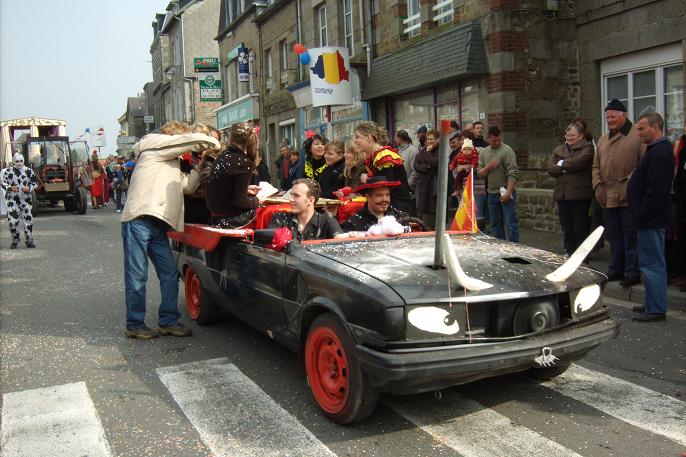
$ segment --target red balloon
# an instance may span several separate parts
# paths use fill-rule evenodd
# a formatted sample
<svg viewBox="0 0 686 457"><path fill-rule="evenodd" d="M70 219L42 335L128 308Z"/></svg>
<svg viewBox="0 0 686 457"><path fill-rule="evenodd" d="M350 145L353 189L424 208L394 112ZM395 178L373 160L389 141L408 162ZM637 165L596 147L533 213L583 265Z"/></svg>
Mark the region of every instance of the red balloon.
<svg viewBox="0 0 686 457"><path fill-rule="evenodd" d="M296 43L293 47L294 52L298 54L303 54L305 51L306 53L306 48L301 44L300 43Z"/></svg>

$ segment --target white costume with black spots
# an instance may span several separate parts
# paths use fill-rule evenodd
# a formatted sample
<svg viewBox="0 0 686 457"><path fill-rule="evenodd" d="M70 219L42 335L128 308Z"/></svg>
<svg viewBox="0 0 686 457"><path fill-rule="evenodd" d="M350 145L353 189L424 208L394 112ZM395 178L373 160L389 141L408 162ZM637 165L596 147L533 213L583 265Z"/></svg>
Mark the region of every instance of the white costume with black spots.
<svg viewBox="0 0 686 457"><path fill-rule="evenodd" d="M20 235L18 229L19 222L23 219L25 236L27 242L33 242L32 229L33 223L31 194L37 188L39 184L36 176L32 169L24 166L23 156L15 153L14 160L14 165L3 170L0 180L0 184L5 192L5 196L9 228L13 238L13 243L18 243L20 239Z"/></svg>

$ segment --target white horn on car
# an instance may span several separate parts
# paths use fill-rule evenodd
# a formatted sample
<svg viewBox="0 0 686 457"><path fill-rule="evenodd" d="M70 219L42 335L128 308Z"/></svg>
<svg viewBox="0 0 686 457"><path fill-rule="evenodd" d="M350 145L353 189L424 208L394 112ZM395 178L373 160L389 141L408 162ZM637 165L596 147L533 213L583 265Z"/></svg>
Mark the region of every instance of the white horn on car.
<svg viewBox="0 0 686 457"><path fill-rule="evenodd" d="M443 234L444 251L444 255L448 270L451 278L467 290L481 290L493 287L493 285L467 275L461 267L456 254L449 234Z"/></svg>
<svg viewBox="0 0 686 457"><path fill-rule="evenodd" d="M554 282L560 282L564 281L574 273L592 250L602 235L604 228L603 226L599 226L591 233L570 257L566 262L553 272L546 276L547 279Z"/></svg>

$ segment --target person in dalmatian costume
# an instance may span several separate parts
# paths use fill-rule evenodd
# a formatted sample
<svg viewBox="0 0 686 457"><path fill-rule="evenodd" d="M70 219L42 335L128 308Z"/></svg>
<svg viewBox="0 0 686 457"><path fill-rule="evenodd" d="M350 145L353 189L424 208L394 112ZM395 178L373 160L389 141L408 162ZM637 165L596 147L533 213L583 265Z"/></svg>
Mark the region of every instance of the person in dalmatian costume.
<svg viewBox="0 0 686 457"><path fill-rule="evenodd" d="M17 153L13 156L14 165L3 170L0 182L2 187L5 192L5 196L9 228L13 238L10 248L15 249L20 241L20 235L18 229L19 222L23 219L26 244L27 248L36 248L32 233L33 223L31 194L39 185L38 180L33 170L24 165L24 159L22 155Z"/></svg>

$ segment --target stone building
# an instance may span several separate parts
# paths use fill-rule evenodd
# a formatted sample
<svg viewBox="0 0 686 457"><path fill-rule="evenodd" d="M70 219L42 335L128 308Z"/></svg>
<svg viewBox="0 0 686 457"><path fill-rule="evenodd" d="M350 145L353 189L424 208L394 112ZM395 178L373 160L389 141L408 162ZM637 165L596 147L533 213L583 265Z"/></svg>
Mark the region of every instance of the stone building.
<svg viewBox="0 0 686 457"><path fill-rule="evenodd" d="M373 119L387 127L391 134L401 128L413 131L421 125L434 126L443 118L455 119L461 124L480 119L487 126L498 125L504 133L504 141L516 151L521 172L518 188L520 222L524 225L547 230L560 230L550 188L555 184L544 170L548 155L563 140L565 127L579 115L587 119L597 139L603 129L603 109L607 99L617 97L628 103L630 117L635 118L643 108L651 106L666 115L670 135L680 134L683 128L683 37L684 3L678 0L629 1L585 0L572 1L540 0L450 0L425 2L417 0L379 0L372 3L373 42L370 74L364 84L363 97L370 102Z"/></svg>
<svg viewBox="0 0 686 457"><path fill-rule="evenodd" d="M221 0L218 29L215 39L218 43L220 68L223 87L223 104L215 110L217 128L223 130L238 122L252 121L257 126L261 126L260 81L260 48L258 28L252 20L267 6L239 0Z"/></svg>
<svg viewBox="0 0 686 457"><path fill-rule="evenodd" d="M257 27L262 71L259 78L262 128L261 137L265 159L270 165L276 160L280 144L286 141L295 148L299 147L301 143L296 127L301 124L296 122L297 112L294 99L287 89L291 85L300 81L303 73L297 57L292 48L297 41L296 1L292 0L276 0L253 20Z"/></svg>
<svg viewBox="0 0 686 457"><path fill-rule="evenodd" d="M213 40L218 24L220 0L173 0L168 5L164 14L158 14L153 25L154 37L151 49L153 68L153 81L155 85L156 109L155 115L158 126L169 120L179 120L191 123L196 122L214 125L216 119L213 111L221 105L221 97L208 98L201 96L200 80L203 75L196 71L195 59L217 59L218 50L217 43ZM220 79L218 75L212 81Z"/></svg>

